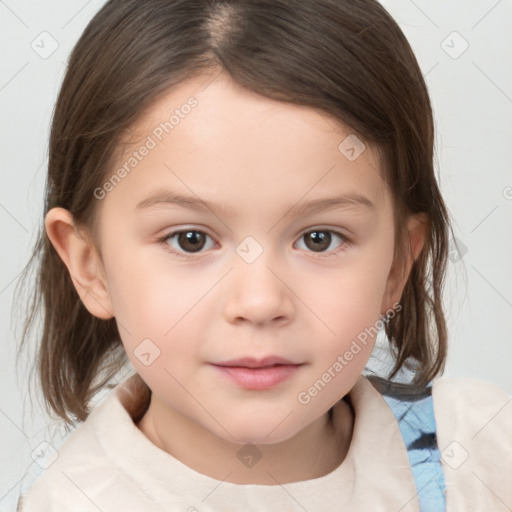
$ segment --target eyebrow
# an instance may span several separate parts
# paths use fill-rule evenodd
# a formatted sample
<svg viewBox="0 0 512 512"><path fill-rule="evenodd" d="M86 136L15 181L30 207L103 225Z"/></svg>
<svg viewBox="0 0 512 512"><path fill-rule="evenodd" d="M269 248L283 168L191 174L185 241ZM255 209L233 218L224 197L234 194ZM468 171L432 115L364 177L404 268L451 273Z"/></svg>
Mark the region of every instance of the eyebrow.
<svg viewBox="0 0 512 512"><path fill-rule="evenodd" d="M169 191L161 191L152 195L138 203L135 210L143 210L163 206L170 206L175 205L193 210L205 212L210 211L215 212L222 211L228 215L232 215L232 210L224 207L216 203L203 201L197 197L183 195ZM286 214L295 209L294 216L299 216L307 214L313 214L328 209L339 208L369 210L375 210L375 205L366 197L357 193L349 193L343 195L318 199L307 202L303 204L298 203L289 207Z"/></svg>

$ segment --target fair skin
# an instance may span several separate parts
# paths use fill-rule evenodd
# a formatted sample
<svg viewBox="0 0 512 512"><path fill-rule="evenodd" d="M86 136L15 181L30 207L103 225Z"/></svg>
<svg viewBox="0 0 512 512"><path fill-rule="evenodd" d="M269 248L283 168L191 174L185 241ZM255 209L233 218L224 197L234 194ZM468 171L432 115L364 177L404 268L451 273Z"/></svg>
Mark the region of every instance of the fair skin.
<svg viewBox="0 0 512 512"><path fill-rule="evenodd" d="M48 212L45 221L47 233L70 273L80 298L91 314L104 319L115 317L127 355L152 392L149 408L137 427L155 444L195 470L228 482L272 485L317 478L332 471L344 460L350 444L354 422L352 407L342 399L353 387L371 355L375 340L371 338L333 380L306 404L298 402L298 393L309 389L362 332L398 303L411 265L424 244L424 222L413 216L408 221L410 255L403 275L393 257L394 232L391 196L380 173L377 155L370 146L352 162L337 147L351 132L349 128L312 108L277 102L238 87L223 74L212 81L212 77L196 78L180 84L158 101L134 126L126 150L107 180L169 115L194 95L198 103L104 198L98 201L101 257L74 224L70 213L59 207ZM302 364L293 376L270 390L241 389L209 363L247 356L260 357L275 354ZM219 205L203 211L168 203L137 210L137 204L163 189ZM356 193L368 198L374 206L345 205L297 214L310 201ZM144 365L133 352L147 338L161 353L151 364ZM254 444L263 456L253 467L245 467L236 454L247 443ZM249 235L263 252L250 264L236 250ZM193 247L175 236L159 243L158 239L178 230L205 233ZM306 234L316 229L328 237L323 246ZM334 422L329 422L327 412L335 403Z"/></svg>

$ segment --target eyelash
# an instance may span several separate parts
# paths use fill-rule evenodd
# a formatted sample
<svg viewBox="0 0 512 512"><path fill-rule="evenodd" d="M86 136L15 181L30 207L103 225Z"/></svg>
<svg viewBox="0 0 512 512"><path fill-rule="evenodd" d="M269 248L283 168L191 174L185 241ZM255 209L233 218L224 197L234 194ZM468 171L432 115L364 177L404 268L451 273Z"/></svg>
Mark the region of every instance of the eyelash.
<svg viewBox="0 0 512 512"><path fill-rule="evenodd" d="M305 231L300 235L299 240L304 236L313 232L324 232L333 234L342 239L342 243L338 248L325 252L306 251L310 252L318 257L332 257L345 250L351 245L351 240L347 237L339 232L328 228L312 228ZM185 258L201 254L202 250L196 253L185 253L177 251L169 246L167 242L175 236L181 233L192 232L201 233L212 239L208 234L201 230L189 228L191 229L184 229L173 231L158 239L158 243L162 244L166 250L172 254Z"/></svg>

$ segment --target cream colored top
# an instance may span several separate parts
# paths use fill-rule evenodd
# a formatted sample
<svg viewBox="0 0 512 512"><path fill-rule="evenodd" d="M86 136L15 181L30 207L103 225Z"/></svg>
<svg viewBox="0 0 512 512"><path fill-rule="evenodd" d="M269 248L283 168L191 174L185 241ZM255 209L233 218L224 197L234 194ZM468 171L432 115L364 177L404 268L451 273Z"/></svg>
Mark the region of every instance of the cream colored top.
<svg viewBox="0 0 512 512"><path fill-rule="evenodd" d="M395 417L381 395L363 375L348 394L354 407L355 419L353 435L347 456L339 467L323 477L280 485L244 485L221 481L197 472L151 443L136 426L131 415L142 399L136 375L115 388L106 399L60 447L58 458L36 481L19 505L21 512L151 512L155 511L210 512L216 511L335 512L419 512L419 502L406 448ZM438 439L446 485L446 511L451 512L506 512L512 510L512 397L495 385L476 379L450 379L441 377L434 380L432 391Z"/></svg>

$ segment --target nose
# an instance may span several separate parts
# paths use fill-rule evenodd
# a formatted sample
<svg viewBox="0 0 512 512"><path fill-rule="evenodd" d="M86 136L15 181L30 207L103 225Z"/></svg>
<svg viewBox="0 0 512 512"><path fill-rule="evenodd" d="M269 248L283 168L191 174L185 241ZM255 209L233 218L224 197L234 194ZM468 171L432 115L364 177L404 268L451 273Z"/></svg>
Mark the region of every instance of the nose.
<svg viewBox="0 0 512 512"><path fill-rule="evenodd" d="M228 289L226 302L224 308L224 314L229 323L249 323L261 326L272 324L281 326L291 322L294 313L293 294L285 277L276 264L275 260L271 261L270 255L266 250L259 257L250 264L237 256L233 269L230 273L228 280Z"/></svg>

